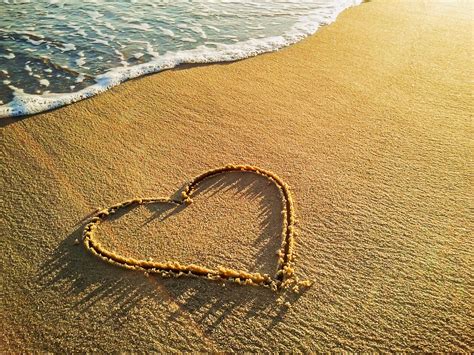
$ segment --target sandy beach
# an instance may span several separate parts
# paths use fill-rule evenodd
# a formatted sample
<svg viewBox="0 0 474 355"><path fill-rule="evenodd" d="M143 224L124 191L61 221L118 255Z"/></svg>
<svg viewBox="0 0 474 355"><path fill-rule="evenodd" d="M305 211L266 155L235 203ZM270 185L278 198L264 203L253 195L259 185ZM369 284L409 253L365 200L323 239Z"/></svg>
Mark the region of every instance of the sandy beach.
<svg viewBox="0 0 474 355"><path fill-rule="evenodd" d="M336 21L303 41L282 50L231 63L186 66L129 81L90 99L39 115L1 120L2 164L2 326L1 351L101 352L124 351L150 352L207 351L405 351L474 351L472 294L473 280L473 109L472 2L376 0L345 10ZM297 294L196 278L165 278L109 265L87 251L79 240L87 219L97 210L134 197L171 197L196 174L231 163L253 165L276 173L291 187L297 218L295 274L314 283ZM141 206L103 224L98 236L102 244L121 254L141 259L173 260L213 267L223 266L264 273L275 272L281 236L281 209L279 192L266 179L243 173L231 173L208 181L191 205L165 218L160 218L163 206Z"/></svg>

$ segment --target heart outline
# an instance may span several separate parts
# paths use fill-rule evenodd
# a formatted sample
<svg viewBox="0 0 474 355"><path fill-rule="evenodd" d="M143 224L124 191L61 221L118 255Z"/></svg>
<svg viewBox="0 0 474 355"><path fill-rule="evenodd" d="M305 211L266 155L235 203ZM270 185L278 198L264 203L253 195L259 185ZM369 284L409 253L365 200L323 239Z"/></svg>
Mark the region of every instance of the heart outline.
<svg viewBox="0 0 474 355"><path fill-rule="evenodd" d="M168 276L172 275L176 277L184 275L203 277L210 279L234 281L240 284L254 285L268 287L274 290L292 287L296 292L299 286L310 287L311 281L299 281L294 272L294 237L296 233L295 227L296 221L294 205L288 185L274 173L255 166L245 165L234 165L230 164L223 167L208 170L192 179L183 189L180 199L160 198L136 198L111 206L96 213L85 226L82 235L84 246L93 254L109 263L129 269L144 271L146 275L153 273ZM282 243L278 253L278 266L276 274L272 277L267 274L255 273L229 268L220 267L213 269L193 264L183 265L176 261L160 262L128 258L108 250L95 240L95 232L100 224L120 209L130 206L157 203L170 203L179 206L192 203L192 196L198 185L207 179L220 174L224 174L230 172L247 172L263 176L276 185L282 197L282 213L285 217L282 222Z"/></svg>

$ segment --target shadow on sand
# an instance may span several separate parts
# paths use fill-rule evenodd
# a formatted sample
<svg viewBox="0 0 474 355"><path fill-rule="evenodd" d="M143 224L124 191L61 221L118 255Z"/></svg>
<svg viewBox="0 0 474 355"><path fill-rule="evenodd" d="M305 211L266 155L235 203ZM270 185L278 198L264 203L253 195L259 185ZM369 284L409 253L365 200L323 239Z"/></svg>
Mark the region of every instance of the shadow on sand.
<svg viewBox="0 0 474 355"><path fill-rule="evenodd" d="M145 276L142 272L123 269L104 262L88 252L81 243L81 235L86 221L82 221L79 226L58 245L48 261L44 263L38 276L38 281L42 287L54 287L58 289L58 297L62 297L66 300L73 299L70 307L85 313L96 304L106 304L108 308L108 318L102 321L111 321L127 316L132 309L149 302L157 302L177 305L167 313L160 316L173 320L185 314L201 326L205 333L210 333L229 316L234 313L246 319L258 318L260 323L263 319L270 329L282 320L289 309L288 305L298 300L302 293L282 292L275 292L263 287L246 286L220 281L213 281L202 278L185 277L168 279L160 276ZM275 206L275 194L279 194L278 189L272 185L262 188L262 184L268 185L266 179L255 174L233 172L212 178L203 182L193 194L194 201L225 191L233 192L236 198L246 198L258 202L262 216L258 240L254 241L260 245L258 255L254 263L254 271L277 268L277 260L275 253L281 245L281 206ZM184 205L177 206L165 203L146 205L153 213L152 217L161 221L185 209ZM132 207L112 218L117 218L137 207Z"/></svg>

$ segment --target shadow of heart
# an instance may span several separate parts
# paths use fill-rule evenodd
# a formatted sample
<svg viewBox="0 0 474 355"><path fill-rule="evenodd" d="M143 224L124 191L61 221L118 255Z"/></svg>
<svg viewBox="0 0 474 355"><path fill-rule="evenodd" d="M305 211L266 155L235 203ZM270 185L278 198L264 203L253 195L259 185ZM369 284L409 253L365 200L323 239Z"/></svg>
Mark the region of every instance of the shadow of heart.
<svg viewBox="0 0 474 355"><path fill-rule="evenodd" d="M159 274L166 277L173 277L190 276L206 278L212 280L226 280L235 282L239 284L269 287L273 290L292 288L296 292L301 285L306 287L312 284L308 281L299 281L294 272L294 240L296 232L295 227L296 220L293 202L288 185L274 173L253 166L239 165L228 165L220 168L209 170L191 180L188 184L182 188L181 193L169 198L138 198L122 202L100 211L86 224L82 235L84 245L90 252L109 263L130 269L143 271L147 274ZM218 175L230 173L231 172L244 172L263 176L276 186L280 194L282 219L281 232L281 246L277 253L278 257L278 264L276 273L272 276L260 273L253 273L246 271L223 267L211 268L194 264L182 264L178 261L156 261L130 258L116 253L106 248L98 241L96 234L99 224L108 219L119 211L135 206L156 204L164 207L152 218L166 218L171 214L178 213L193 202L192 198L199 195L198 187L205 181Z"/></svg>

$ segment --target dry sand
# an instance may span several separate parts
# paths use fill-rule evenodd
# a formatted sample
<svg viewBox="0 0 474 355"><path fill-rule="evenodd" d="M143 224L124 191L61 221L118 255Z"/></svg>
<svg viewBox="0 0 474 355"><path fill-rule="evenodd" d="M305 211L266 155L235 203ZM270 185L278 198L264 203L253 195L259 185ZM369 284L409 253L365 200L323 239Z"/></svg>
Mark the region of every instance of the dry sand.
<svg viewBox="0 0 474 355"><path fill-rule="evenodd" d="M152 351L206 350L289 351L355 350L406 351L474 351L472 294L473 281L472 160L473 156L472 43L472 2L386 1L372 1L343 12L336 22L307 39L284 50L233 63L172 70L125 83L104 94L49 113L2 122L2 309L2 351L108 351L119 350ZM186 181L205 170L231 162L256 165L280 175L292 188L299 220L296 273L315 282L306 293L282 295L260 287L249 287L195 279L162 279L108 265L73 243L80 235L84 217L97 209L137 196L170 196ZM103 228L101 238L120 252L140 257L171 258L266 271L275 269L280 217L275 192L261 180L231 174L214 183L185 210L161 222L151 209L139 208Z"/></svg>

